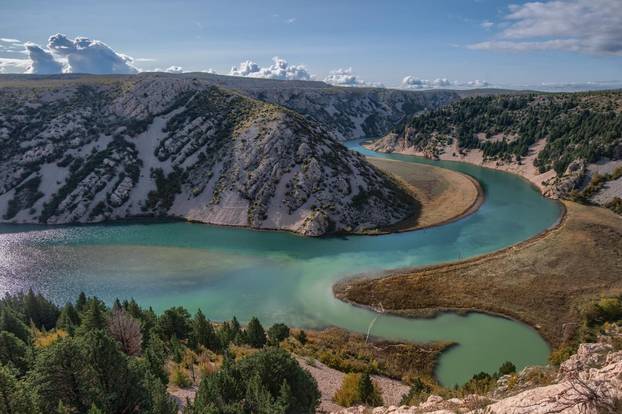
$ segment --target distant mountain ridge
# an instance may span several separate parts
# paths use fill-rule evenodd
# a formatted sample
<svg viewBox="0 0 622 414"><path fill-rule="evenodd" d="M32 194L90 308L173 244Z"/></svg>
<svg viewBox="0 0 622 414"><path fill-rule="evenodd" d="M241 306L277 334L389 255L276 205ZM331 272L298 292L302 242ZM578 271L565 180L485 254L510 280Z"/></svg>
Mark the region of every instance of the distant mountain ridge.
<svg viewBox="0 0 622 414"><path fill-rule="evenodd" d="M252 92L226 89L215 85L214 76L144 74L135 76L80 76L0 77L0 213L3 222L30 222L53 223L94 222L140 216L169 216L209 223L271 229L283 229L314 236L340 231L359 232L396 223L411 214L416 203L408 193L359 155L349 151L334 139L340 125L325 126L314 121L316 116L304 116L280 106L249 98ZM358 91L354 94L335 92L331 96L360 96ZM332 90L312 81L311 88ZM370 103L369 95L363 94L360 99Z"/></svg>

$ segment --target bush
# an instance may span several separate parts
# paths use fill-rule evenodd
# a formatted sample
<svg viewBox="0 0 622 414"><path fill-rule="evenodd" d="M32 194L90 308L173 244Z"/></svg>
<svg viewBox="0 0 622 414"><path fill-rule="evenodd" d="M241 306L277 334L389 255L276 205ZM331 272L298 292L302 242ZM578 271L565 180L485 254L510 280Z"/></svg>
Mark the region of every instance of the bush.
<svg viewBox="0 0 622 414"><path fill-rule="evenodd" d="M345 407L349 407L358 404L365 404L371 406L378 406L383 404L380 389L371 379L368 373L349 373L344 376L341 386L334 395L333 400L338 404Z"/></svg>
<svg viewBox="0 0 622 414"><path fill-rule="evenodd" d="M586 323L589 327L599 326L607 322L614 322L622 320L622 297L605 297L607 298L602 298L597 302L588 307L584 315Z"/></svg>
<svg viewBox="0 0 622 414"><path fill-rule="evenodd" d="M192 383L189 377L183 368L179 364L175 364L172 370L170 377L170 383L175 385L181 388L186 388L191 387Z"/></svg>
<svg viewBox="0 0 622 414"><path fill-rule="evenodd" d="M244 358L237 362L226 358L220 371L203 379L200 385L194 404L187 410L189 414L196 414L208 412L221 413L242 413L246 414L257 413L314 414L319 403L320 394L316 382L310 374L299 366L295 359L287 352L279 348L267 348Z"/></svg>
<svg viewBox="0 0 622 414"><path fill-rule="evenodd" d="M288 326L282 323L277 323L273 325L268 329L268 335L271 345L277 345L284 340L290 336L290 331Z"/></svg>
<svg viewBox="0 0 622 414"><path fill-rule="evenodd" d="M571 345L565 345L553 350L549 356L549 363L553 365L558 366L572 356L576 351L578 347Z"/></svg>
<svg viewBox="0 0 622 414"><path fill-rule="evenodd" d="M505 361L500 367L498 372L498 376L508 375L516 372L516 367L512 362L508 361Z"/></svg>
<svg viewBox="0 0 622 414"><path fill-rule="evenodd" d="M415 378L410 388L408 393L403 396L401 400L400 405L415 405L427 399L432 390L432 389L429 385L425 383L419 378Z"/></svg>

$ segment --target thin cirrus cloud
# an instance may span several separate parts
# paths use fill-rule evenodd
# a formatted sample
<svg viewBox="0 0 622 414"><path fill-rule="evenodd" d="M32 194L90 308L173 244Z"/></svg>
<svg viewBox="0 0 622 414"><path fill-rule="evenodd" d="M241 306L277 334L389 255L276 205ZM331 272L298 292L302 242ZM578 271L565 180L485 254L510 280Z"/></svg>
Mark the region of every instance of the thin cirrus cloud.
<svg viewBox="0 0 622 414"><path fill-rule="evenodd" d="M283 80L311 80L312 76L307 70L304 65L295 65L289 64L286 60L279 57L273 57L273 61L272 65L265 67L261 67L256 63L249 60L242 62L237 66L232 67L228 75L235 76L270 79Z"/></svg>
<svg viewBox="0 0 622 414"><path fill-rule="evenodd" d="M328 75L324 80L326 83L337 86L352 87L384 87L384 85L380 83L374 82L368 82L361 79L355 74L353 72L352 68L344 68L346 69L341 68L330 71Z"/></svg>
<svg viewBox="0 0 622 414"><path fill-rule="evenodd" d="M521 52L555 50L604 55L622 55L622 0L549 0L509 6L509 13L505 16L501 25L506 27L492 39L468 45L469 49L484 50L499 50Z"/></svg>
<svg viewBox="0 0 622 414"><path fill-rule="evenodd" d="M490 86L488 82L480 80L467 81L465 82L450 80L446 78L437 78L432 80L422 79L412 75L410 75L403 78L400 86L404 89L412 89L416 90L435 89L449 88L462 89L484 88Z"/></svg>

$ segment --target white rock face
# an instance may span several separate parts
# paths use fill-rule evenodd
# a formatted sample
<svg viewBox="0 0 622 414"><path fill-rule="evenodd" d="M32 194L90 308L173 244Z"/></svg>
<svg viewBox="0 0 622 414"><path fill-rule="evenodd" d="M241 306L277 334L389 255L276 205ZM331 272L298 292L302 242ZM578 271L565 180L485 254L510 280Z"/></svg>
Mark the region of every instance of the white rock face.
<svg viewBox="0 0 622 414"><path fill-rule="evenodd" d="M347 150L325 129L313 121L292 111L214 86L214 82L183 76L140 75L112 81L92 76L78 82L59 82L31 88L9 87L0 90L0 215L2 222L85 223L141 216L167 216L214 224L288 230L311 236L343 231L362 231L397 222L408 216L414 207L413 200L396 184L365 161L363 157ZM32 105L22 105L26 98Z"/></svg>

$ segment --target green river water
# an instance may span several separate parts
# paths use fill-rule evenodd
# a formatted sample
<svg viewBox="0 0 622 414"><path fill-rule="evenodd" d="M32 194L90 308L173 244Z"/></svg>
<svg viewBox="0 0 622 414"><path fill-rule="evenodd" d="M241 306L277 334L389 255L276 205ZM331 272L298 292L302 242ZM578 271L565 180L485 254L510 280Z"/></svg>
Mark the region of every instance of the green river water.
<svg viewBox="0 0 622 414"><path fill-rule="evenodd" d="M427 265L461 259L491 252L530 238L555 224L560 215L560 204L544 198L527 182L513 175L462 163L432 161L412 156L375 154L351 142L350 147L366 154L413 162L432 164L469 174L479 180L486 192L486 201L476 213L453 223L420 231L378 236L354 236L314 239L278 232L263 232L180 222L119 224L50 227L29 225L0 225L0 295L32 287L59 303L75 299L81 290L106 300L134 297L140 303L161 311L171 306L182 305L193 311L200 307L211 320L226 320L235 315L243 322L256 315L265 325L282 321L292 326L315 328L333 325L364 333L377 314L340 302L333 297L331 287L335 281L361 273L370 273L403 267ZM381 314L373 326L372 335L392 340L425 341L452 341L458 344L442 355L436 373L440 383L449 386L465 382L475 373L482 371L494 372L503 361L510 360L518 367L545 362L549 351L547 344L532 328L512 320L476 313L464 316L447 313L431 319L409 319Z"/></svg>

